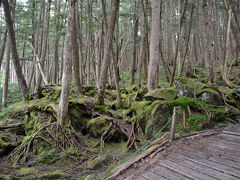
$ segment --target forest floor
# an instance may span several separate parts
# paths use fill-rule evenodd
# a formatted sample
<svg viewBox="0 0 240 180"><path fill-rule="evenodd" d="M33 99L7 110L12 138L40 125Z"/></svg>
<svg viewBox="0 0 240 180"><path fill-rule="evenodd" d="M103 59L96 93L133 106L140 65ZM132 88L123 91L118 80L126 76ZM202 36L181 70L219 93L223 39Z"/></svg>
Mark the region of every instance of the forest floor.
<svg viewBox="0 0 240 180"><path fill-rule="evenodd" d="M230 79L237 86L232 89L225 86L221 78L217 80L215 84L208 84L206 72L199 69L193 77L185 77L176 79L176 84L172 87L162 78L159 84L159 89L147 93L147 87L143 86L138 90L135 85L121 85L122 107L118 104L116 88L108 84L105 94L105 105L96 104L97 90L94 86L83 86L83 94L79 94L72 88L70 93L68 118L63 128L57 121L57 114L62 86L56 85L50 85L42 87L42 91L40 95L32 94L28 104L20 101L0 111L0 179L104 179L110 176L129 161L138 158L140 154L146 154L142 159L148 156L155 156L158 152L159 146L170 136L171 120L174 107L178 107L176 137L180 137L201 131L207 131L211 129L218 129L239 122L240 96L240 67L233 67ZM128 166L134 167L141 163L141 159Z"/></svg>

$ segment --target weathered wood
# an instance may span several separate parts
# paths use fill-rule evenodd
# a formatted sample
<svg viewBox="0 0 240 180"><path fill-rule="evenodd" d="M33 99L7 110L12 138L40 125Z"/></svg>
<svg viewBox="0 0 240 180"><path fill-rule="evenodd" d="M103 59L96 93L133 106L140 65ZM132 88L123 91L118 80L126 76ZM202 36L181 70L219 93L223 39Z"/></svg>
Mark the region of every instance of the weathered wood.
<svg viewBox="0 0 240 180"><path fill-rule="evenodd" d="M230 166L236 168L240 170L240 163L234 162L230 160L225 159L214 156L213 156L211 152L206 153L199 151L196 151L192 152L187 152L193 155L197 156L201 158L205 158L217 163L222 164L228 166Z"/></svg>
<svg viewBox="0 0 240 180"><path fill-rule="evenodd" d="M237 156L234 154L229 153L228 151L224 151L219 149L215 149L211 147L207 147L206 146L205 151L212 151L210 152L214 153L215 156L220 156L225 159L234 160L232 161L240 162L240 153L239 156Z"/></svg>
<svg viewBox="0 0 240 180"><path fill-rule="evenodd" d="M236 153L240 153L240 149L236 147L235 146L228 143L224 143L219 141L214 141L216 142L211 142L213 143L209 144L209 146L214 145L215 145L225 148L227 151L228 149L231 150L236 151Z"/></svg>
<svg viewBox="0 0 240 180"><path fill-rule="evenodd" d="M232 176L216 170L212 169L209 168L205 166L200 164L196 164L196 163L183 158L180 158L176 159L178 158L171 159L173 158L169 158L169 160L174 162L181 166L189 167L190 168L198 172L209 176L213 178L216 178L222 180L227 180L225 179L232 180L237 180L238 178Z"/></svg>
<svg viewBox="0 0 240 180"><path fill-rule="evenodd" d="M163 176L168 179L174 179L183 180L190 179L190 178L179 175L181 174L175 173L174 172L174 171L168 169L161 166L154 166L154 167L150 169L150 170Z"/></svg>
<svg viewBox="0 0 240 180"><path fill-rule="evenodd" d="M228 134L236 136L240 136L240 133L236 132L226 131L224 131L221 133Z"/></svg>
<svg viewBox="0 0 240 180"><path fill-rule="evenodd" d="M165 167L166 168L170 169L187 177L191 179L202 180L200 179L205 180L214 180L216 179L209 176L202 174L194 170L193 170L188 167L180 166L177 164L166 159L166 160L161 161L160 164L161 165Z"/></svg>
<svg viewBox="0 0 240 180"><path fill-rule="evenodd" d="M232 141L238 143L240 143L240 137L235 136L227 134L221 134L219 135L220 139L223 139L228 141Z"/></svg>
<svg viewBox="0 0 240 180"><path fill-rule="evenodd" d="M147 179L156 180L164 180L167 178L160 176L160 175L155 173L151 171L148 171L143 174L141 176Z"/></svg>
<svg viewBox="0 0 240 180"><path fill-rule="evenodd" d="M235 149L228 148L228 147L215 144L210 144L209 147L214 148L220 149L224 151L228 151L228 152L238 155L240 154L240 152L235 150Z"/></svg>
<svg viewBox="0 0 240 180"><path fill-rule="evenodd" d="M229 174L235 177L240 178L240 171L238 169L234 168L224 165L217 163L207 159L202 158L189 154L190 153L179 152L177 156L181 156L182 157L198 164L204 165L205 166L209 168L215 169L215 170Z"/></svg>
<svg viewBox="0 0 240 180"><path fill-rule="evenodd" d="M134 180L146 180L146 179L142 177L138 177Z"/></svg>
<svg viewBox="0 0 240 180"><path fill-rule="evenodd" d="M172 142L175 138L175 136L176 122L177 108L177 107L174 107L173 112L172 121L171 128L171 132L170 139Z"/></svg>
<svg viewBox="0 0 240 180"><path fill-rule="evenodd" d="M175 138L175 141L171 143L168 148L164 147L167 153L159 154L157 158L149 159L147 168L143 168L143 170L135 172L133 176L129 179L134 179L141 176L145 179L162 179L162 177L166 179L204 179L235 180L240 179L240 139L239 132L240 128L238 124L234 127L230 127L227 131L225 129L223 132L219 131L213 131L199 132L192 134L188 137L181 137ZM156 153L152 153L153 157ZM161 176L158 178L156 177Z"/></svg>

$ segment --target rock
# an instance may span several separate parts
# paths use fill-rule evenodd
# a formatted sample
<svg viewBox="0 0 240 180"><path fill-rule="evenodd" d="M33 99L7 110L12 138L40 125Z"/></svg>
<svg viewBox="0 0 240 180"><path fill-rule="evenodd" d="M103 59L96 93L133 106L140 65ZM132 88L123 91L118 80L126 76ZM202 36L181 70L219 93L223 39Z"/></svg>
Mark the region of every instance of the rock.
<svg viewBox="0 0 240 180"><path fill-rule="evenodd" d="M169 100L167 101L174 100L177 96L178 92L176 88L159 88L161 89L156 89L152 91L151 91L144 95L144 97L147 101L164 100Z"/></svg>
<svg viewBox="0 0 240 180"><path fill-rule="evenodd" d="M198 95L197 94L197 99L201 101L207 103L205 104L217 105L219 106L224 105L224 104L219 95L216 91L209 89L204 89L206 90L202 90L204 91Z"/></svg>
<svg viewBox="0 0 240 180"><path fill-rule="evenodd" d="M99 116L99 117L92 119L89 121L88 121L86 126L87 128L87 130L90 134L91 135L96 138L97 137L101 137L101 135L102 135L104 131L106 131L109 126L111 122L111 121L108 116Z"/></svg>
<svg viewBox="0 0 240 180"><path fill-rule="evenodd" d="M203 87L204 89L205 85L197 80L192 78L184 78L178 81L177 82L177 86L178 94L177 96L178 98L183 97L188 97L192 98L196 96L196 94L200 93Z"/></svg>
<svg viewBox="0 0 240 180"><path fill-rule="evenodd" d="M152 111L151 115L147 122L145 130L145 134L148 139L149 139L166 124L169 119L170 114L170 110L166 103L158 103L154 108Z"/></svg>
<svg viewBox="0 0 240 180"><path fill-rule="evenodd" d="M136 114L132 119L133 122L137 122L138 123L148 139L150 139L154 134L156 132L161 129L164 124L168 121L170 113L170 109L167 103L167 102L159 100L158 100L151 103L150 101L136 102L134 104L133 103L131 108Z"/></svg>
<svg viewBox="0 0 240 180"><path fill-rule="evenodd" d="M111 159L111 156L107 155L100 155L96 157L87 161L87 168L93 170L97 169L103 165L106 164L111 161L112 157Z"/></svg>

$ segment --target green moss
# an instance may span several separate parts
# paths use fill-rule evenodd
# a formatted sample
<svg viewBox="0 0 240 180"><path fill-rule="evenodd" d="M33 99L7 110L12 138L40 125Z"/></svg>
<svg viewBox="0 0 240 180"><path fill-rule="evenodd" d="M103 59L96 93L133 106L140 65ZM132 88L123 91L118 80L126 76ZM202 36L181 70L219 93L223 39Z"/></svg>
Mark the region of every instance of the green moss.
<svg viewBox="0 0 240 180"><path fill-rule="evenodd" d="M22 141L20 147L22 147L27 143L29 142L32 137L33 136L25 136Z"/></svg>
<svg viewBox="0 0 240 180"><path fill-rule="evenodd" d="M133 102L131 106L131 110L134 110L137 114L144 110L144 108L152 103L151 101L142 101L138 102Z"/></svg>
<svg viewBox="0 0 240 180"><path fill-rule="evenodd" d="M96 101L94 104L94 108L99 111L103 113L108 113L109 111L107 106L105 105L99 105Z"/></svg>
<svg viewBox="0 0 240 180"><path fill-rule="evenodd" d="M170 88L166 88L156 89L151 91L146 94L145 95L145 99L150 100L169 100L167 101L173 100L175 99L178 93L178 89L177 91L176 87L172 87Z"/></svg>
<svg viewBox="0 0 240 180"><path fill-rule="evenodd" d="M31 167L32 168L21 168L18 170L17 171L18 175L20 176L24 176L32 174L36 174L38 172L35 168Z"/></svg>
<svg viewBox="0 0 240 180"><path fill-rule="evenodd" d="M106 155L101 155L97 156L97 157L87 161L87 168L90 169L96 169L100 167L102 165L107 163L111 161L112 158L110 156Z"/></svg>
<svg viewBox="0 0 240 180"><path fill-rule="evenodd" d="M208 119L208 117L206 116L197 114L193 114L190 118L186 119L187 124L188 122L189 130L192 131L197 131L201 130L204 123L207 123Z"/></svg>
<svg viewBox="0 0 240 180"><path fill-rule="evenodd" d="M59 160L60 160L60 156L59 155L56 151L55 149L51 149L49 150L45 150L40 153L36 158L37 162L41 164L45 164L49 165L53 164Z"/></svg>
<svg viewBox="0 0 240 180"><path fill-rule="evenodd" d="M85 93L86 96L89 96L94 97L97 93L98 92L94 89L91 90Z"/></svg>
<svg viewBox="0 0 240 180"><path fill-rule="evenodd" d="M38 178L43 179L47 179L49 180L54 179L52 180L57 179L66 179L64 177L66 176L65 173L60 170L56 170L51 172L50 172L42 174L43 175L38 175Z"/></svg>
<svg viewBox="0 0 240 180"><path fill-rule="evenodd" d="M99 117L92 119L89 121L88 122L86 126L90 133L95 137L101 136L103 132L107 130L108 127L111 122L112 121L107 120L110 118L106 116L99 116Z"/></svg>
<svg viewBox="0 0 240 180"><path fill-rule="evenodd" d="M201 104L204 104L200 102L193 98L185 97L181 97L183 98L179 98L175 100L168 102L169 105L172 110L174 108L172 107L178 106L182 107L181 108L186 110L187 111L188 111L187 107L190 106L194 106L198 105L197 106Z"/></svg>

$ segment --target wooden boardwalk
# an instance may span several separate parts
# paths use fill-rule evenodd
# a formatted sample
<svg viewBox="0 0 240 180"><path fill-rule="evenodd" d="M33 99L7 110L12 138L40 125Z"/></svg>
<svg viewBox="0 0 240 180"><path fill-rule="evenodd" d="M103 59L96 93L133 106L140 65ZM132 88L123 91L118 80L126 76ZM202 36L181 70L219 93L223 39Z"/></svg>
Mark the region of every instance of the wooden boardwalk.
<svg viewBox="0 0 240 180"><path fill-rule="evenodd" d="M130 179L143 180L164 180L168 179L173 180L189 179L204 180L240 180L240 126L239 124L234 127L227 129L223 130L220 134L212 136L200 138L192 138L194 137L185 138L173 143L173 145L169 146L168 151L160 153L152 159L147 159L143 162L139 164L136 164L115 179L122 180Z"/></svg>

